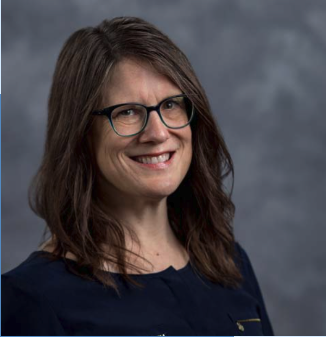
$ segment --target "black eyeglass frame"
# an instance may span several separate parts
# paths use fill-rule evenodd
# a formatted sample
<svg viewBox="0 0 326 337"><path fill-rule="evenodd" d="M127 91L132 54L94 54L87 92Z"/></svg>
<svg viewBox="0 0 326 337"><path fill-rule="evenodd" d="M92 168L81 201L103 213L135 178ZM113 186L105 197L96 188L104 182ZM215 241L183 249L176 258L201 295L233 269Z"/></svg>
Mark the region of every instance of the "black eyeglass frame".
<svg viewBox="0 0 326 337"><path fill-rule="evenodd" d="M101 110L92 111L92 115L104 115L108 117L110 124L112 128L116 134L122 137L129 137L137 135L141 133L145 128L148 122L149 114L153 111L157 112L162 122L167 128L174 129L180 129L185 127L190 124L193 118L195 110L194 105L187 95L183 94L176 95L166 98L159 103L155 106L146 106L137 102L123 103L108 107ZM112 121L112 117L111 117L113 110L124 105L137 105L145 108L147 112L144 124L140 131L136 133L129 135L123 135L119 134L117 130L116 130ZM164 120L161 114L160 109L161 105L165 102L172 99L179 97L184 97L188 99L191 103L192 107L191 115L188 122L184 126L178 127L172 127L167 125Z"/></svg>

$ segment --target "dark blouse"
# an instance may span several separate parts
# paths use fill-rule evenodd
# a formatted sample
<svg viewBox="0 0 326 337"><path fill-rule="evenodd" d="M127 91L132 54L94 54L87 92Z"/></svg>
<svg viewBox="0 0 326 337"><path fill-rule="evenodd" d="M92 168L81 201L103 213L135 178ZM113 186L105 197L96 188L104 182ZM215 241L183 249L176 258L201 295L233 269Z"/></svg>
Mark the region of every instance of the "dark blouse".
<svg viewBox="0 0 326 337"><path fill-rule="evenodd" d="M244 281L241 288L234 290L211 282L203 276L197 276L189 262L184 268L176 270L171 266L163 271L150 274L131 276L146 286L142 289L124 281L119 273L111 273L120 287L121 299L112 288L106 288L98 281L85 280L68 271L63 259L52 262L42 255L51 253L36 251L17 267L1 276L2 295L2 335L65 335L94 336L123 335L127 336L144 335L184 335L188 336L221 335L227 336L242 335L274 335L259 286L249 259L242 247L236 242L236 248L241 258L236 260L244 277ZM76 263L70 259L70 263Z"/></svg>

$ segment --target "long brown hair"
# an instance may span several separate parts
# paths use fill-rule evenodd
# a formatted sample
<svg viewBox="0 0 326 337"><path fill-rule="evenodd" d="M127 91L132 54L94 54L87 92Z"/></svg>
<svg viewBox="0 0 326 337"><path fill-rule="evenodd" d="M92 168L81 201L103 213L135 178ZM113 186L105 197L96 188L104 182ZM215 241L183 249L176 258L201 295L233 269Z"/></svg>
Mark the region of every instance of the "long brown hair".
<svg viewBox="0 0 326 337"><path fill-rule="evenodd" d="M89 279L96 279L120 293L113 277L102 269L103 261L115 264L125 280L141 286L138 282L129 277L126 271L127 263L124 231L121 222L105 211L96 189L96 167L87 139L94 117L90 112L101 107L103 89L114 66L124 58L135 58L151 64L162 74L167 76L173 82L193 101L196 111L195 118L192 122L193 159L187 175L175 192L167 198L169 220L176 237L188 252L192 266L212 281L230 287L238 287L242 278L235 260L235 244L232 224L236 207L231 200L234 175L232 160L220 131L214 119L204 90L199 82L191 65L184 53L165 35L151 24L139 18L131 17L118 17L111 20L104 20L100 25L81 29L72 34L63 47L56 65L48 105L48 123L44 155L41 165L30 186L29 195L30 206L37 215L44 219L47 225L43 236L43 240L48 229L56 239L54 251L50 258L55 260L69 252L75 254L77 263L72 264L65 260L70 270L76 274ZM232 179L232 187L229 194L225 188L224 181L231 173ZM110 254L103 249L103 244L111 248ZM135 240L139 240L132 234Z"/></svg>

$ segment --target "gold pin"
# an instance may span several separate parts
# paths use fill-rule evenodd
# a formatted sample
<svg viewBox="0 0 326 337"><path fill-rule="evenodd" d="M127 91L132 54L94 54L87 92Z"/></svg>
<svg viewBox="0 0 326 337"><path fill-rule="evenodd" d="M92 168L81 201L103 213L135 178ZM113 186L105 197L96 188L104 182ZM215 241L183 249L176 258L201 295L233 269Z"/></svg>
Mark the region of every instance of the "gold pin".
<svg viewBox="0 0 326 337"><path fill-rule="evenodd" d="M258 318L254 318L250 319L246 319L238 320L236 323L238 327L238 328L240 331L244 331L245 330L244 326L239 322L258 322L262 321Z"/></svg>
<svg viewBox="0 0 326 337"><path fill-rule="evenodd" d="M241 331L244 331L245 330L243 325L241 323L237 322L238 329Z"/></svg>
<svg viewBox="0 0 326 337"><path fill-rule="evenodd" d="M253 318L251 319L245 319L239 320L236 322L259 322L262 320L258 318Z"/></svg>

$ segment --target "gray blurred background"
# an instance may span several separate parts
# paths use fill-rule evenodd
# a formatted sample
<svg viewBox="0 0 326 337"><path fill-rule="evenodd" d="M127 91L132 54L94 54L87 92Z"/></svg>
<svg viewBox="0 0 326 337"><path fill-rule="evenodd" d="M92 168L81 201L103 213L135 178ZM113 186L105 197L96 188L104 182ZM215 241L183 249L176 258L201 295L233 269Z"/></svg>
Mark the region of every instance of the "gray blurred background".
<svg viewBox="0 0 326 337"><path fill-rule="evenodd" d="M54 1L30 0L2 0L2 253L2 273L15 267L37 248L45 225L27 206L27 188L40 163L44 144L47 113L46 106L51 79L58 54L68 36L79 28L97 24L104 19L124 15L139 16L155 24L173 40L187 55L205 89L234 161L235 173L234 201L236 206L235 229L236 237L248 253L261 286L269 315L276 335L326 335L326 248L325 244L326 224L326 161L325 157L326 135L326 1L310 0L201 0L161 1L133 0L58 0Z"/></svg>

